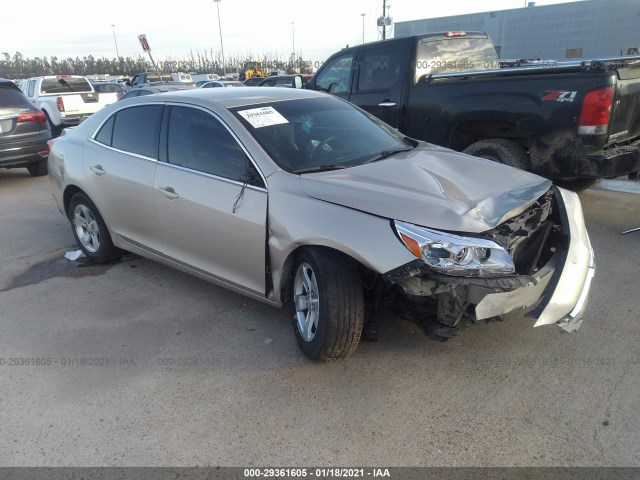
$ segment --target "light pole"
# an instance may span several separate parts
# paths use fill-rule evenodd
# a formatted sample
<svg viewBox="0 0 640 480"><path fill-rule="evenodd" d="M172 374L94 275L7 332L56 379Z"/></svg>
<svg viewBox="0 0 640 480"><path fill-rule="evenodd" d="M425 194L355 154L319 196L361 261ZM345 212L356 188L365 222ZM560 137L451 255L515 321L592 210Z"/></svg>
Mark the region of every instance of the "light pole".
<svg viewBox="0 0 640 480"><path fill-rule="evenodd" d="M366 13L363 13L361 14L362 18L362 42L364 45L365 41L365 19Z"/></svg>
<svg viewBox="0 0 640 480"><path fill-rule="evenodd" d="M115 25L113 24L111 24L112 29L113 33L114 40L116 51L116 55L117 55L116 59L119 60L119 54L118 49L116 36L115 31Z"/></svg>
<svg viewBox="0 0 640 480"><path fill-rule="evenodd" d="M219 4L221 0L212 0L216 3L217 9L219 28L220 37L221 51L223 67L223 71L225 78L227 74L225 61L223 45L221 28L221 24L219 8Z"/></svg>
<svg viewBox="0 0 640 480"><path fill-rule="evenodd" d="M295 35L294 22L291 22L292 30L292 61L293 73L296 73L295 70L296 57L295 50Z"/></svg>

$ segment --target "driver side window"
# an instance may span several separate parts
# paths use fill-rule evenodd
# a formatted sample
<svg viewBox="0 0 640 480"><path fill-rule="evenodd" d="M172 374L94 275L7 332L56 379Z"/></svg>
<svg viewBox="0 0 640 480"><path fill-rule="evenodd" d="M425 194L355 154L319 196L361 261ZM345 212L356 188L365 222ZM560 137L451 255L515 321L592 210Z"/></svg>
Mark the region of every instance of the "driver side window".
<svg viewBox="0 0 640 480"><path fill-rule="evenodd" d="M315 83L316 89L336 94L341 93L347 93L349 89L349 85L352 69L353 71L353 53L349 53L330 60L325 66L318 76Z"/></svg>

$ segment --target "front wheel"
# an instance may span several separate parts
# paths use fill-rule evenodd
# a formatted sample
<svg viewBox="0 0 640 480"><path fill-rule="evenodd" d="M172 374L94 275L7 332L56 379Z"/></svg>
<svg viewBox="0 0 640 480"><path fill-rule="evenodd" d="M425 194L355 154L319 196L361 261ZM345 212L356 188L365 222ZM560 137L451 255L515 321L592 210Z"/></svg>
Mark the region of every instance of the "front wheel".
<svg viewBox="0 0 640 480"><path fill-rule="evenodd" d="M293 326L298 343L304 354L312 360L328 360L346 358L353 354L357 347L362 333L364 313L363 290L359 271L356 264L340 253L321 248L307 248L299 255L293 271L293 279L291 283L293 303Z"/></svg>
<svg viewBox="0 0 640 480"><path fill-rule="evenodd" d="M68 215L70 221L71 221L73 234L79 246L85 255L91 260L98 263L106 262L119 257L123 253L118 248L114 247L106 225L96 207L90 199L83 193L76 193L72 198L69 206Z"/></svg>

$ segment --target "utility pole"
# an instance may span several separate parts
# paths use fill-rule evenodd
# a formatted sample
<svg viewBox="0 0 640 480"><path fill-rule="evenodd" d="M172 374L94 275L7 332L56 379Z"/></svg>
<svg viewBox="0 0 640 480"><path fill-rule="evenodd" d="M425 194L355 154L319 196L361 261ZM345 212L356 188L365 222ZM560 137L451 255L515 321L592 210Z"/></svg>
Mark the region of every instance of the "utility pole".
<svg viewBox="0 0 640 480"><path fill-rule="evenodd" d="M223 68L223 73L226 78L226 74L227 76L226 67L223 45L222 37L221 24L220 16L219 7L220 0L212 0L216 3L217 9L219 28L220 39Z"/></svg>
<svg viewBox="0 0 640 480"><path fill-rule="evenodd" d="M111 26L112 28L114 40L116 51L116 60L119 60L119 55L117 43L115 31L115 26L113 23Z"/></svg>
<svg viewBox="0 0 640 480"><path fill-rule="evenodd" d="M295 71L296 60L295 45L295 35L294 22L291 22L292 30L292 49L293 47L292 54L292 63L293 73L297 73Z"/></svg>
<svg viewBox="0 0 640 480"><path fill-rule="evenodd" d="M385 40L386 38L386 6L387 0L383 0L383 11L382 15L383 19L382 32L382 39Z"/></svg>
<svg viewBox="0 0 640 480"><path fill-rule="evenodd" d="M363 13L361 14L362 18L362 42L364 45L365 41L365 19L366 13Z"/></svg>

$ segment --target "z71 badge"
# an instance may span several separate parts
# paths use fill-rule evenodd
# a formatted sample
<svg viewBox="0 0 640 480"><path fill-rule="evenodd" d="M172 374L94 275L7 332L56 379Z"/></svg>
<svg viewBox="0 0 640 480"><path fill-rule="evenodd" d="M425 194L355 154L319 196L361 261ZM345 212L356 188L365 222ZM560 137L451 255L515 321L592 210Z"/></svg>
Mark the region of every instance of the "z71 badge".
<svg viewBox="0 0 640 480"><path fill-rule="evenodd" d="M573 102L577 94L577 91L549 90L545 91L546 95L542 97L541 101Z"/></svg>

